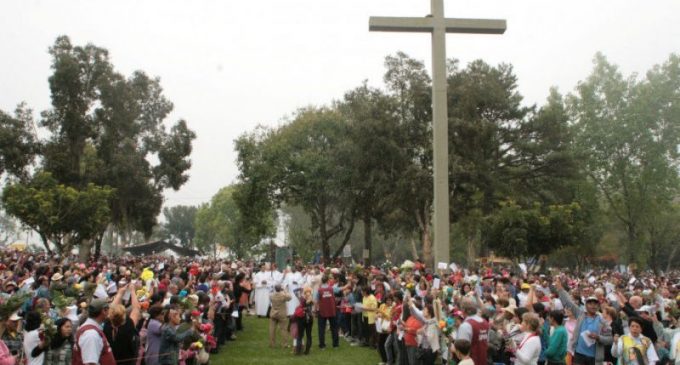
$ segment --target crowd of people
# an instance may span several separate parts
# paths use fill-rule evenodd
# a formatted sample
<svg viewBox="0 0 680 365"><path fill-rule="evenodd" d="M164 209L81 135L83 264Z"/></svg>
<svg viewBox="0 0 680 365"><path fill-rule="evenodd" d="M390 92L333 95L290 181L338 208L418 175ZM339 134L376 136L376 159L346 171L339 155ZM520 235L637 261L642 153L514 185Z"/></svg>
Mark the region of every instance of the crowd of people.
<svg viewBox="0 0 680 365"><path fill-rule="evenodd" d="M465 269L443 263L432 269L419 262L406 261L401 265L365 266L340 262L310 265L296 260L279 269L274 264L249 261L157 257L105 257L81 263L76 257L27 253L7 250L0 252L0 365L29 364L130 364L204 364L244 330L243 316L254 315L269 323L269 347L289 348L290 356L303 356L315 351L338 349L341 341L375 350L377 363L395 365L446 364L469 365L593 365L597 364L644 365L680 364L680 332L677 328L680 299L680 274L606 270L529 272L519 267L481 267Z"/></svg>

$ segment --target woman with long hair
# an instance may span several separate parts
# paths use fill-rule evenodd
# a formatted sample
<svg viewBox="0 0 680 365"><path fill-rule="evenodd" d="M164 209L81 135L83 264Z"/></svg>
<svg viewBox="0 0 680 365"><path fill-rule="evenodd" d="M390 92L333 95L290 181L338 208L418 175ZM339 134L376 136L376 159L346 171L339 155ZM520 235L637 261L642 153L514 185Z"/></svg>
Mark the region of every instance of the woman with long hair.
<svg viewBox="0 0 680 365"><path fill-rule="evenodd" d="M73 323L67 318L62 318L56 321L57 330L55 335L52 339L45 358L45 365L71 365L73 342L74 344L73 331L74 333Z"/></svg>
<svg viewBox="0 0 680 365"><path fill-rule="evenodd" d="M234 306L237 306L238 312L238 316L235 321L236 331L242 331L243 327L242 318L244 309L247 309L249 300L250 294L252 290L252 285L246 276L243 272L239 272L236 276L234 280L234 297L237 302Z"/></svg>
<svg viewBox="0 0 680 365"><path fill-rule="evenodd" d="M303 293L300 299L300 305L296 310L294 315L297 322L297 338L295 351L295 355L302 355L302 340L305 335L306 337L305 349L304 354L308 355L312 344L312 340L311 336L313 324L313 309L314 305L311 287L306 286L303 290Z"/></svg>

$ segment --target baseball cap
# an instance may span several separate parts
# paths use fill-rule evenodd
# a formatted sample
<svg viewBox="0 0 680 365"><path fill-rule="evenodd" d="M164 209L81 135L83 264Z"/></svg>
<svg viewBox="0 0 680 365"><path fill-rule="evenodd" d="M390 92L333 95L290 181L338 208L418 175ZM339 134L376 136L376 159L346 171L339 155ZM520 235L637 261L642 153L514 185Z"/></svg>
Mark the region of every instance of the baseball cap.
<svg viewBox="0 0 680 365"><path fill-rule="evenodd" d="M594 296L590 296L585 300L586 304L587 302L591 302L592 301L600 303L599 302L599 300Z"/></svg>
<svg viewBox="0 0 680 365"><path fill-rule="evenodd" d="M107 308L109 308L109 304L107 300L103 299L93 299L90 303L88 309L88 313L93 315L99 313L103 310Z"/></svg>

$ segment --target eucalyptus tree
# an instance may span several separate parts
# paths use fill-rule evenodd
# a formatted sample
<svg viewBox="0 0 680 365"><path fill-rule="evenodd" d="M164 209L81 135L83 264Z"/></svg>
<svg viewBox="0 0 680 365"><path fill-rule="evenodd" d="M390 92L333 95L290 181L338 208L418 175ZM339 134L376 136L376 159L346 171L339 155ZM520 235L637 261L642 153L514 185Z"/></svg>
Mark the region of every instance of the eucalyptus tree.
<svg viewBox="0 0 680 365"><path fill-rule="evenodd" d="M165 120L174 107L163 95L159 79L150 77L140 70L127 77L115 71L106 49L94 45L74 46L67 36L60 36L49 50L52 60L52 73L49 78L52 106L43 112L39 125L47 130L48 136L40 142L40 164L35 171L47 173L60 185L78 190L85 190L92 184L103 189L110 189L111 195L107 200L110 213L109 223L126 233L127 238L133 229L150 235L160 211L165 188L179 189L188 179L187 172L191 165L189 158L195 135L182 119L166 131ZM93 246L99 249L104 229L92 237L73 244L80 245L82 257L86 257ZM37 174L28 180L40 178Z"/></svg>
<svg viewBox="0 0 680 365"><path fill-rule="evenodd" d="M584 169L591 181L596 185L609 213L619 222L626 235L626 255L629 262L643 262L648 255L650 224L671 207L672 202L677 199L679 186L678 165L678 146L680 142L680 57L672 54L664 64L653 67L643 78L636 75L626 77L600 53L594 58L594 68L591 75L577 86L576 91L569 99L571 113L575 124L577 146L582 153Z"/></svg>

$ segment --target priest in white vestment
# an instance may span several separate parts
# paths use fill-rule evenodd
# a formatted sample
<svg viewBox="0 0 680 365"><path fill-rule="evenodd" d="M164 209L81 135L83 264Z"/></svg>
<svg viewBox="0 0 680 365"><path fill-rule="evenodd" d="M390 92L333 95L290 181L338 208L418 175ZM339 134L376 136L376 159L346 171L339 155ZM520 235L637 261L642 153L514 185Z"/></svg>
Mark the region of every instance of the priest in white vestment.
<svg viewBox="0 0 680 365"><path fill-rule="evenodd" d="M303 278L301 273L294 267L291 269L286 269L284 276L282 285L287 292L292 296L291 300L287 302L287 315L292 316L295 310L299 304L298 294L296 291L300 290L302 286L302 282Z"/></svg>
<svg viewBox="0 0 680 365"><path fill-rule="evenodd" d="M270 302L271 287L273 287L273 277L273 273L271 272L269 264L264 264L259 272L255 274L254 278L255 290L255 303L256 315L260 317L266 317Z"/></svg>

